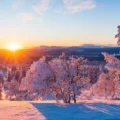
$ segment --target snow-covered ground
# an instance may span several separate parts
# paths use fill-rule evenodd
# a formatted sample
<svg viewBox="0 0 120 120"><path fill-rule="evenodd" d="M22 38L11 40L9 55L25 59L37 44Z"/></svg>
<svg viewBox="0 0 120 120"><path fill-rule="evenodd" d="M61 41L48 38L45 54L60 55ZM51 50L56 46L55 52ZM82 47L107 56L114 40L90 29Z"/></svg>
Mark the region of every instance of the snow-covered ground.
<svg viewBox="0 0 120 120"><path fill-rule="evenodd" d="M120 101L111 101L103 100L105 101L95 100L87 100L85 101L79 101L79 103L75 104L66 104L68 105L62 104L55 104L55 101L51 101L33 102L29 102L15 101L17 102L11 101L0 101L0 120L120 120Z"/></svg>
<svg viewBox="0 0 120 120"><path fill-rule="evenodd" d="M45 120L45 117L34 107L33 106L33 105L28 102L21 102L20 100L20 102L4 101L0 101L0 120Z"/></svg>

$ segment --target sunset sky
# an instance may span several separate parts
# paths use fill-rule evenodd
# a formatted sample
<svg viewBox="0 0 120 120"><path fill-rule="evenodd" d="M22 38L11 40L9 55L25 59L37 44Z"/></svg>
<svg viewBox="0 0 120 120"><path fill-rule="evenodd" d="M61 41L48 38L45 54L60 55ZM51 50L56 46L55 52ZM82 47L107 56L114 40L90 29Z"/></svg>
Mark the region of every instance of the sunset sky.
<svg viewBox="0 0 120 120"><path fill-rule="evenodd" d="M89 43L94 44L116 44L117 40L113 37L117 32L117 27L120 23L120 0L0 0L0 47L4 47L8 44L12 42L15 42L25 47L30 47L44 45L53 46L51 45L62 46L71 46L76 45L78 46L85 43L85 44Z"/></svg>

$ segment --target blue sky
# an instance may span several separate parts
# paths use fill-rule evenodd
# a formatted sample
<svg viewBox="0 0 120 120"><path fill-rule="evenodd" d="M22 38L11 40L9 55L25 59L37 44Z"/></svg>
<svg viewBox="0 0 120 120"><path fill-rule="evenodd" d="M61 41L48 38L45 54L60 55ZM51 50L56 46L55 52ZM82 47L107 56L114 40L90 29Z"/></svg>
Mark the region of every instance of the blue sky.
<svg viewBox="0 0 120 120"><path fill-rule="evenodd" d="M114 37L115 33L117 33L117 27L120 23L120 0L1 0L0 3L0 30L1 34L0 37L1 47L3 47L7 44L11 43L12 42L16 42L21 45L25 47L37 46L42 45L47 45L52 46L50 45L67 46L78 45L78 46L85 43L98 44L116 44L116 40L117 41Z"/></svg>

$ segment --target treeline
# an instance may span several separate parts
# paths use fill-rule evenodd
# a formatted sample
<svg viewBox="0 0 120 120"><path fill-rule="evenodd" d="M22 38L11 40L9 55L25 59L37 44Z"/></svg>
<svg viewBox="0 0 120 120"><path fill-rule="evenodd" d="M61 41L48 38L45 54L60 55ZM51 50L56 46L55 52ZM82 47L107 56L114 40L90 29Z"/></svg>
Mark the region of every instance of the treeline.
<svg viewBox="0 0 120 120"><path fill-rule="evenodd" d="M6 95L6 99L23 100L38 100L46 96L53 95L54 95L54 99L58 102L62 99L64 103L70 103L72 98L76 104L76 100L77 96L81 96L84 95L85 91L89 91L89 96L92 98L96 98L94 97L100 98L101 96L106 98L107 99L115 99L116 94L119 94L119 81L120 75L119 71L120 67L120 60L106 53L103 54L107 63L101 62L89 61L81 57L80 58L76 58L70 57L69 60L64 53L62 55L49 61L44 57L39 60L31 65L25 76L18 81L17 78L13 77L10 81L7 80L3 82L1 82L1 93L3 88Z"/></svg>

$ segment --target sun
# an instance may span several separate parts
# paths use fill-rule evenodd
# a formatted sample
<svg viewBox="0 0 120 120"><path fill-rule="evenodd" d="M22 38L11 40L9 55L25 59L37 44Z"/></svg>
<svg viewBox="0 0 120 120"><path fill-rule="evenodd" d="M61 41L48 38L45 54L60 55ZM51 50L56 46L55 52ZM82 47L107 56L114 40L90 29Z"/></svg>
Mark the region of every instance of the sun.
<svg viewBox="0 0 120 120"><path fill-rule="evenodd" d="M9 44L8 44L6 48L11 51L13 51L13 52L22 48L19 44L15 43L11 43Z"/></svg>

